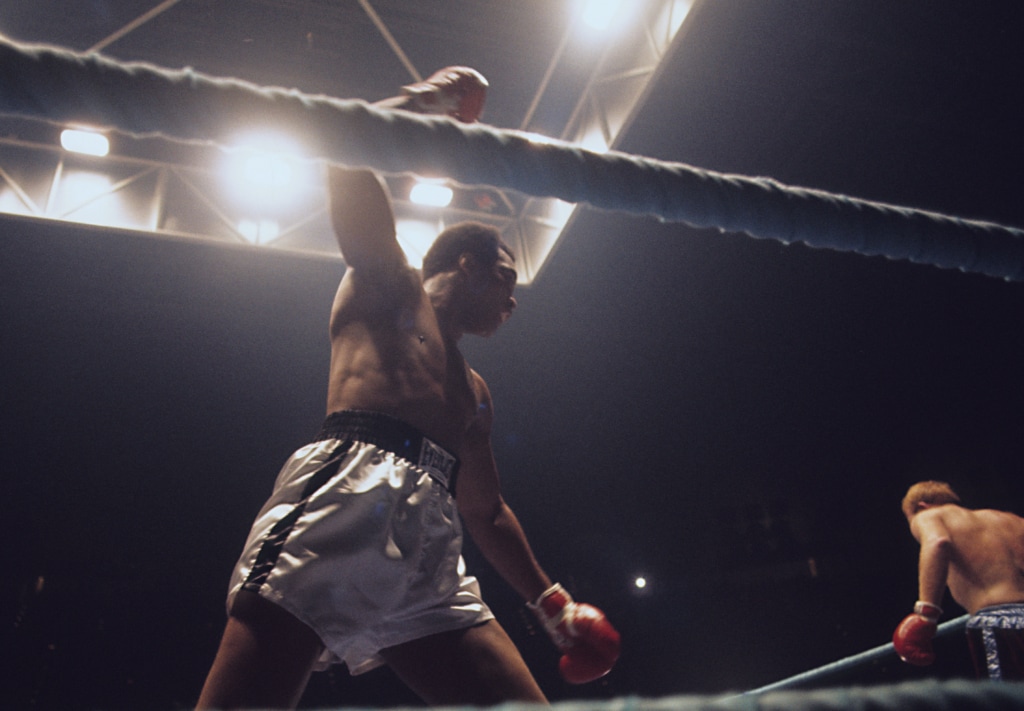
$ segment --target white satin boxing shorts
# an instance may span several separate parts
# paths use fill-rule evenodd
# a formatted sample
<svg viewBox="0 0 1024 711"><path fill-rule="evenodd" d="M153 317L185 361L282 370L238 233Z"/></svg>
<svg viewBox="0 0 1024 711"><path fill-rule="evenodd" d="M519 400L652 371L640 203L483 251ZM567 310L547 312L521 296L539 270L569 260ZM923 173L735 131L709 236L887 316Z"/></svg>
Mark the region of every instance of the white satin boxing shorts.
<svg viewBox="0 0 1024 711"><path fill-rule="evenodd" d="M297 450L280 471L272 494L256 518L229 584L228 611L239 589L251 591L287 610L317 633L326 647L315 668L319 670L343 661L354 675L384 664L378 650L436 633L473 626L494 618L481 596L476 578L466 575L461 551L462 533L453 495L458 460L405 423L380 413L344 410L329 415L316 441Z"/></svg>

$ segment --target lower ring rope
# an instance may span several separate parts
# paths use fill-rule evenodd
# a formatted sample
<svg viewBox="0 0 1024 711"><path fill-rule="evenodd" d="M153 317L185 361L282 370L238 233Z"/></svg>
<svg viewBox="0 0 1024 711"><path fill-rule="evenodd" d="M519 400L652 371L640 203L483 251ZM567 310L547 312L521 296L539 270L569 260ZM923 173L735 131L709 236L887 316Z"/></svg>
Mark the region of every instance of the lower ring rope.
<svg viewBox="0 0 1024 711"><path fill-rule="evenodd" d="M617 211L648 215L701 228L711 227L789 243L909 261L1013 280L1024 280L1024 230L782 184L770 178L725 174L618 152L596 153L562 142L536 142L526 134L476 124L464 125L446 118L377 109L362 101L306 95L294 90L262 87L236 79L213 78L188 69L172 71L144 63L121 63L98 54L81 55L57 47L18 44L0 38L0 113L61 123L86 123L143 136L159 135L176 141L230 146L232 128L259 115L269 128L299 132L317 158L384 171L448 177L465 185L486 185Z"/></svg>
<svg viewBox="0 0 1024 711"><path fill-rule="evenodd" d="M835 672L846 671L857 668L878 660L888 658L896 655L894 645L890 642L840 660L747 692L748 695L756 695L771 691L796 687L806 682L822 679ZM939 625L936 634L937 638L955 631L961 631L965 628L969 615L964 615Z"/></svg>

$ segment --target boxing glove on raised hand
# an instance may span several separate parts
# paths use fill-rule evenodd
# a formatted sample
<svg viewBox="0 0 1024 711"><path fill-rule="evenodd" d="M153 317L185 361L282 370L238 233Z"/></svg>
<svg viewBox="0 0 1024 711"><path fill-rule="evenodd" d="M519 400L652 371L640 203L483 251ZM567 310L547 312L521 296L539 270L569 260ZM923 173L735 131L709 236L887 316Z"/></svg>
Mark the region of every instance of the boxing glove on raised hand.
<svg viewBox="0 0 1024 711"><path fill-rule="evenodd" d="M937 622L942 613L942 609L933 604L919 601L915 605L913 613L904 618L895 631L893 637L893 644L900 657L904 662L917 666L926 666L932 664L935 660L935 654L933 650L932 641L937 631Z"/></svg>
<svg viewBox="0 0 1024 711"><path fill-rule="evenodd" d="M559 671L565 680L573 684L582 684L598 679L610 671L620 654L620 636L602 612L594 606L576 603L568 593L557 583L542 594L536 601L527 605L539 620L556 646L563 654L559 661Z"/></svg>
<svg viewBox="0 0 1024 711"><path fill-rule="evenodd" d="M437 71L426 80L402 87L403 94L409 97L411 103L409 107L414 111L427 114L446 115L466 123L472 123L479 119L483 111L488 83L482 75L472 68L460 66L451 66Z"/></svg>

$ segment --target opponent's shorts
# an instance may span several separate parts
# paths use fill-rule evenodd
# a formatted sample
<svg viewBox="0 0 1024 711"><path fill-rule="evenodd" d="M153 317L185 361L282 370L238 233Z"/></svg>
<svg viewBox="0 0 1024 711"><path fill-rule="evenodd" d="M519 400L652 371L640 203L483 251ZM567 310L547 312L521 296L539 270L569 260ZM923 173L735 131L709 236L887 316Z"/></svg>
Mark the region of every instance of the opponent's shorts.
<svg viewBox="0 0 1024 711"><path fill-rule="evenodd" d="M985 607L971 615L966 624L966 631L968 643L978 676L993 679L1020 681L1024 679L1024 604L1018 603Z"/></svg>
<svg viewBox="0 0 1024 711"><path fill-rule="evenodd" d="M354 675L383 664L379 650L436 633L473 626L493 618L474 577L467 576L461 553L462 531L451 491L458 460L405 423L377 412L345 411L329 415L316 441L295 451L278 475L272 495L258 514L229 584L228 611L239 589L249 590L277 604L316 631L326 648L314 668L319 670L343 661Z"/></svg>

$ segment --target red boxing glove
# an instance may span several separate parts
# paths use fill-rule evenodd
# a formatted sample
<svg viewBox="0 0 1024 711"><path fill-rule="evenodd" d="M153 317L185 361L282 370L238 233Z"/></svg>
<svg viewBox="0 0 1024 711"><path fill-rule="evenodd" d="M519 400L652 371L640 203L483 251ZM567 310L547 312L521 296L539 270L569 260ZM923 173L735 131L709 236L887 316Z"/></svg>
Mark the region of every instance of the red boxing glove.
<svg viewBox="0 0 1024 711"><path fill-rule="evenodd" d="M483 111L488 83L486 79L477 71L468 67L452 66L437 71L426 80L402 87L403 93L411 99L411 110L427 114L446 115L463 122L472 123L479 119Z"/></svg>
<svg viewBox="0 0 1024 711"><path fill-rule="evenodd" d="M620 654L620 636L600 610L588 604L578 604L557 582L539 597L537 602L527 604L542 624L556 646L563 654L559 662L560 673L567 682L574 684L583 684L600 678L610 671Z"/></svg>
<svg viewBox="0 0 1024 711"><path fill-rule="evenodd" d="M893 637L893 644L900 657L904 662L917 666L926 666L932 664L935 660L932 642L937 630L937 621L942 613L941 608L930 603L918 601L915 605L914 612L906 617L895 630Z"/></svg>

